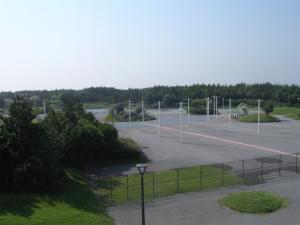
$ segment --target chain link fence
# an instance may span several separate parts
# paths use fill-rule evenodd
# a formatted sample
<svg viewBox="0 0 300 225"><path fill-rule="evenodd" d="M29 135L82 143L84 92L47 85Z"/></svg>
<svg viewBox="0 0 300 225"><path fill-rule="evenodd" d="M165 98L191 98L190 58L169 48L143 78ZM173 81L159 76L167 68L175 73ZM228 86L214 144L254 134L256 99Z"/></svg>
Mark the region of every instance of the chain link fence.
<svg viewBox="0 0 300 225"><path fill-rule="evenodd" d="M237 185L241 184L248 185L254 185L277 177L293 175L299 173L299 154L276 155L267 157L221 163L217 164L205 165L159 171L149 171L145 173L144 178L145 198L150 199L155 197L171 195L176 193L215 189L219 187ZM132 200L139 200L141 187L139 174L131 174L133 175L121 176L100 177L95 178L93 188L107 198L114 202L119 203Z"/></svg>

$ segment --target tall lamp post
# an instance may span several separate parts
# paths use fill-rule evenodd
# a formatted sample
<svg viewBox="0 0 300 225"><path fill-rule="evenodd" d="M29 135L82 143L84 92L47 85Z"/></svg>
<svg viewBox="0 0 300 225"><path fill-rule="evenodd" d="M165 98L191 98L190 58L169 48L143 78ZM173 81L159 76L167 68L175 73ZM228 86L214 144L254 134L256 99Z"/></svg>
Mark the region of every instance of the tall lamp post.
<svg viewBox="0 0 300 225"><path fill-rule="evenodd" d="M144 175L148 166L148 164L137 164L136 166L138 169L141 176L141 195L142 211L142 225L145 225L145 215L144 198Z"/></svg>

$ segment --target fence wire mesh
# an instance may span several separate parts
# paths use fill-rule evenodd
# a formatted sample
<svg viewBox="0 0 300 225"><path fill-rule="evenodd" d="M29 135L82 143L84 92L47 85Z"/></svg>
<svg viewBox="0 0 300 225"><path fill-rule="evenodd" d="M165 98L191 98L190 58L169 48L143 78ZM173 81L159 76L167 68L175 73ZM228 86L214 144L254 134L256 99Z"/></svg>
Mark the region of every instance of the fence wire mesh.
<svg viewBox="0 0 300 225"><path fill-rule="evenodd" d="M170 195L182 192L189 192L201 190L209 190L224 186L239 185L237 184L251 185L258 184L277 177L293 175L299 172L299 154L290 154L288 155L276 155L272 156L247 160L242 160L209 165L205 165L159 171L150 171L145 173L144 178L144 182L145 198L148 199L156 197ZM130 200L139 200L141 193L141 183L139 173L125 176L116 176L97 178L97 184L95 188L99 190L104 196L114 202L121 203Z"/></svg>

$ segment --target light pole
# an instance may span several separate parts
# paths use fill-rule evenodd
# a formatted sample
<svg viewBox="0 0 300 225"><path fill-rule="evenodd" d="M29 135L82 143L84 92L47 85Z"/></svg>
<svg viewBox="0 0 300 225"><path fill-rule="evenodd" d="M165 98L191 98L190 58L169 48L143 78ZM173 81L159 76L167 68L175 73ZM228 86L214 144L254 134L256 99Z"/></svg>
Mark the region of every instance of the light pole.
<svg viewBox="0 0 300 225"><path fill-rule="evenodd" d="M225 114L224 110L225 112L224 103L224 98L222 98L222 114Z"/></svg>
<svg viewBox="0 0 300 225"><path fill-rule="evenodd" d="M209 122L209 118L210 112L209 113L210 109L209 106L210 108L210 99L208 96L207 100L207 104L206 108L207 112L207 124Z"/></svg>
<svg viewBox="0 0 300 225"><path fill-rule="evenodd" d="M159 132L159 136L161 136L161 103L159 100L158 105L158 120Z"/></svg>
<svg viewBox="0 0 300 225"><path fill-rule="evenodd" d="M190 125L190 98L188 98L188 105L187 109L188 113L187 124Z"/></svg>
<svg viewBox="0 0 300 225"><path fill-rule="evenodd" d="M183 142L183 134L182 119L182 114L183 108L182 110L183 105L182 107L182 102L180 102L180 109L179 107L180 113L180 135L181 145Z"/></svg>
<svg viewBox="0 0 300 225"><path fill-rule="evenodd" d="M231 130L231 123L232 117L231 119L232 113L232 101L230 97L229 102L229 123L228 130Z"/></svg>
<svg viewBox="0 0 300 225"><path fill-rule="evenodd" d="M257 118L257 122L258 120L257 127L257 135L260 136L260 99L258 99L258 103Z"/></svg>
<svg viewBox="0 0 300 225"><path fill-rule="evenodd" d="M128 116L129 128L131 128L131 102L129 99L128 104Z"/></svg>
<svg viewBox="0 0 300 225"><path fill-rule="evenodd" d="M144 175L148 166L148 164L137 164L136 166L138 169L141 176L141 195L142 211L142 225L145 225L145 215L144 198Z"/></svg>
<svg viewBox="0 0 300 225"><path fill-rule="evenodd" d="M144 125L144 101L142 99L142 122Z"/></svg>

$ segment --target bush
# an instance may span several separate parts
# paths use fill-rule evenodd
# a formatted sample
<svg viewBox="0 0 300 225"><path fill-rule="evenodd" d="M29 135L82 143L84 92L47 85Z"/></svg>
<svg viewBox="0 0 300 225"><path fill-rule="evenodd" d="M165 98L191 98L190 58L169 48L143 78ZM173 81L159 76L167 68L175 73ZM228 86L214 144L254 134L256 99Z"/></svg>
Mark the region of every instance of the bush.
<svg viewBox="0 0 300 225"><path fill-rule="evenodd" d="M274 108L273 103L270 101L268 101L268 103L267 101L263 107L263 111L264 110L266 115L268 115L273 112Z"/></svg>

